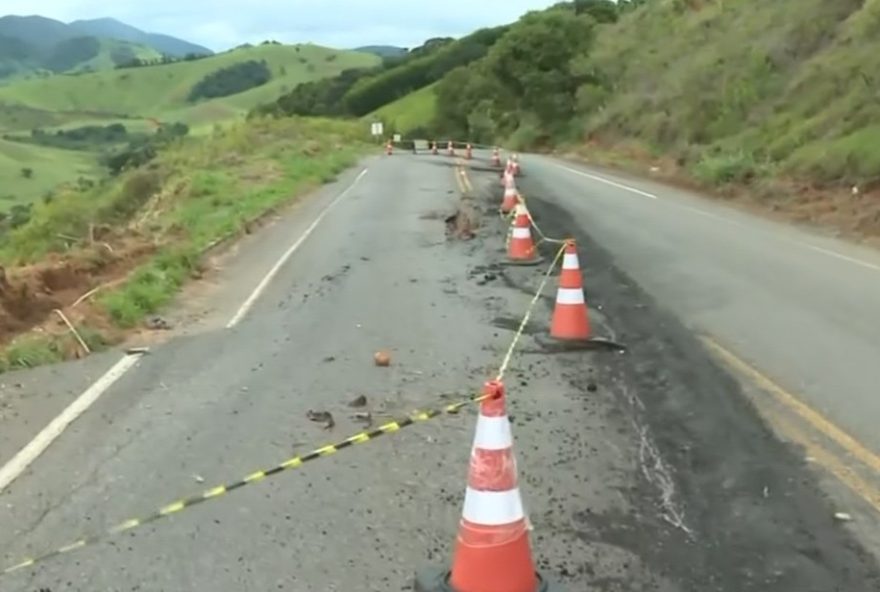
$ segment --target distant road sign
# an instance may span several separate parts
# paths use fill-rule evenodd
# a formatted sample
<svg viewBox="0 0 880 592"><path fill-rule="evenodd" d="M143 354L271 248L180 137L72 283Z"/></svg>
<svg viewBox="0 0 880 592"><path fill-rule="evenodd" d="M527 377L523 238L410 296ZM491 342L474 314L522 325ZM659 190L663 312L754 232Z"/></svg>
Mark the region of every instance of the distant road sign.
<svg viewBox="0 0 880 592"><path fill-rule="evenodd" d="M393 137L393 141L396 142L400 142L401 140L401 135L399 134L394 134Z"/></svg>
<svg viewBox="0 0 880 592"><path fill-rule="evenodd" d="M371 134L374 136L379 136L383 135L384 127L382 122L373 122L371 125Z"/></svg>

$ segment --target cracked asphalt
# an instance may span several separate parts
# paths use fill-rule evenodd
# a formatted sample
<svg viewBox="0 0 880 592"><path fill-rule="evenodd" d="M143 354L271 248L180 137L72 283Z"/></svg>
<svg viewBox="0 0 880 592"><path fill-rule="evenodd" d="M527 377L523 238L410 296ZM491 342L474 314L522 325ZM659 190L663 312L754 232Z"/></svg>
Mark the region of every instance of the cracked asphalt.
<svg viewBox="0 0 880 592"><path fill-rule="evenodd" d="M231 330L215 322L157 347L122 378L0 497L0 557L7 563L60 546L177 499L238 478L362 429L348 403L362 394L375 421L468 396L493 377L545 268L503 268L503 224L492 207L500 197L496 173L473 171L479 226L473 241L448 240L443 220L461 205L450 158L397 154L368 161L369 171L287 263L245 319ZM533 545L540 570L572 591L593 590L847 592L878 590L876 563L829 517L828 503L794 454L774 438L740 395L737 383L711 360L676 319L658 308L556 203L543 202L534 209L547 234L575 234L589 256L583 258L595 331L627 343L629 351L552 352L544 339L553 303L554 278L539 303L506 378L524 502L534 528ZM267 479L129 533L0 579L0 590L102 591L407 590L420 567L446 565L460 516L476 410L420 424ZM294 241L308 209L284 216L230 267L236 294ZM331 431L308 419L309 411L331 412L336 423ZM392 354L389 368L375 367L372 354L383 348ZM81 377L79 365L58 370Z"/></svg>

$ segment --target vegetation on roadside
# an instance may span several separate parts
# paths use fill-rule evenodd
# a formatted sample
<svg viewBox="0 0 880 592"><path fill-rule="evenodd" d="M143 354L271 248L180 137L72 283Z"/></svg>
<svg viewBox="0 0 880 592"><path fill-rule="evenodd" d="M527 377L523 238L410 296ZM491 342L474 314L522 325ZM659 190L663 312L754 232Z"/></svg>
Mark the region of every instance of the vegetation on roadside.
<svg viewBox="0 0 880 592"><path fill-rule="evenodd" d="M53 307L65 308L93 288L103 285L97 294L67 311L75 325L87 333L95 346L113 341L117 330L133 327L168 303L188 279L200 275L203 252L221 240L249 230L251 224L267 212L332 179L369 149L361 125L349 122L297 118L269 119L255 118L246 123L216 129L208 138L178 138L163 147L150 163L124 172L115 179L86 189L67 188L50 201L35 204L29 220L0 238L0 262L6 271L0 282L9 282L0 293L1 338L7 343L5 366L27 366L72 355L78 350L64 326L42 333L31 333L10 342L10 317L18 320L17 333L47 323Z"/></svg>

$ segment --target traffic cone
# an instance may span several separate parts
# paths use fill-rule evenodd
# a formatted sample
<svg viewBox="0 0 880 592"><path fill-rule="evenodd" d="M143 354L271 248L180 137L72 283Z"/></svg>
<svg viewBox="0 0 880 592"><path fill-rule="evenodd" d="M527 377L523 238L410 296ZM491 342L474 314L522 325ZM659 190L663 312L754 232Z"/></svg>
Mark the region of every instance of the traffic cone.
<svg viewBox="0 0 880 592"><path fill-rule="evenodd" d="M450 156L454 156L455 154L454 146L453 141L449 140L447 148L449 157Z"/></svg>
<svg viewBox="0 0 880 592"><path fill-rule="evenodd" d="M500 167L501 165L500 153L499 148L495 147L493 150L491 163L493 167Z"/></svg>
<svg viewBox="0 0 880 592"><path fill-rule="evenodd" d="M590 339L591 332L588 309L584 295L582 278L575 243L572 239L566 242L561 275L554 311L552 316L550 334L552 338L568 341L585 341Z"/></svg>
<svg viewBox="0 0 880 592"><path fill-rule="evenodd" d="M503 213L511 212L519 202L519 195L514 183L507 184L504 190L503 200L500 208Z"/></svg>
<svg viewBox="0 0 880 592"><path fill-rule="evenodd" d="M389 140L386 146L386 154L390 156L393 152L393 146L392 141Z"/></svg>
<svg viewBox="0 0 880 592"><path fill-rule="evenodd" d="M468 160L472 159L473 153L472 155L472 150L473 150L472 146L469 142L466 146L466 159Z"/></svg>
<svg viewBox="0 0 880 592"><path fill-rule="evenodd" d="M520 176L520 170L519 159L518 154L514 153L512 156L512 162L511 171L514 176Z"/></svg>
<svg viewBox="0 0 880 592"><path fill-rule="evenodd" d="M531 225L529 214L524 204L520 201L515 208L515 217L512 226L510 238L508 245L507 255L508 263L520 265L533 265L539 263L541 259L537 252L536 246L532 238L530 229Z"/></svg>
<svg viewBox="0 0 880 592"><path fill-rule="evenodd" d="M517 469L510 423L506 411L504 387L500 381L490 381L484 387L484 394L490 397L481 403L471 455L465 499L450 571L421 574L416 578L415 592L548 592L554 588L536 571L528 534L530 529L525 513L518 485Z"/></svg>

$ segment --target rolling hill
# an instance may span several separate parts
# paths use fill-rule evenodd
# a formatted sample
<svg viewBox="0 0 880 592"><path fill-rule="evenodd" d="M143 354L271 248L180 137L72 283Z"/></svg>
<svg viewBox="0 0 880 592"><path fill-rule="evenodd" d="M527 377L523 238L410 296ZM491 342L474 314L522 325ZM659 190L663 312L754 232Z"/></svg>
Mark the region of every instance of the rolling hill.
<svg viewBox="0 0 880 592"><path fill-rule="evenodd" d="M0 16L0 80L5 80L45 76L52 73L63 73L105 69L128 63L135 59L154 60L166 55L179 58L191 55L211 55L210 49L165 35L147 33L113 19L100 19L88 21L79 21L69 24L39 16Z"/></svg>
<svg viewBox="0 0 880 592"><path fill-rule="evenodd" d="M119 40L150 47L159 54L177 57L182 57L188 54L209 55L214 53L208 48L167 35L146 32L111 18L102 18L90 20L81 20L70 22L69 27L83 34L103 38Z"/></svg>
<svg viewBox="0 0 880 592"><path fill-rule="evenodd" d="M60 76L22 81L0 87L0 129L15 129L9 119L3 120L3 106L54 113L56 119L68 119L64 114L77 113L91 113L93 117L112 119L125 117L179 120L192 124L209 123L245 113L256 105L271 101L301 83L335 75L346 69L373 66L379 62L379 57L369 54L335 50L313 45L290 46L267 44L255 47L239 49L205 58L162 65L96 72L74 76ZM192 102L188 98L193 87L206 76L223 68L247 61L264 61L273 75L268 83L234 95L204 101Z"/></svg>

